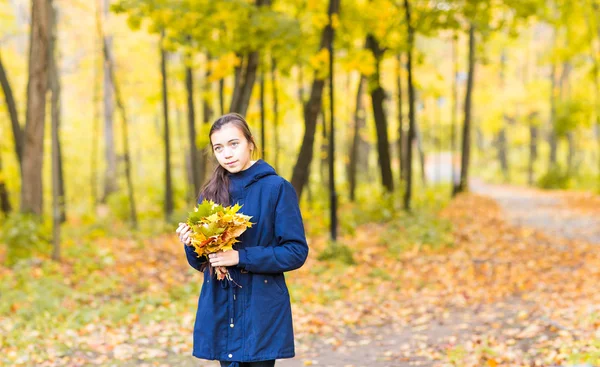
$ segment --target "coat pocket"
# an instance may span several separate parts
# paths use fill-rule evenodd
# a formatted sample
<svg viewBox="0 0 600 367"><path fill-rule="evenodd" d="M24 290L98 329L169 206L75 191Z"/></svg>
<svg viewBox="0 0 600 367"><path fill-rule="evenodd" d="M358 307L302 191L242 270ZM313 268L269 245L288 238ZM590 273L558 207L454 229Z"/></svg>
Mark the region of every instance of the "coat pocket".
<svg viewBox="0 0 600 367"><path fill-rule="evenodd" d="M287 294L285 284L280 283L284 280L278 278L283 277L283 275L279 274L262 274L257 277L258 285L253 291L258 292L261 297L270 298L278 296Z"/></svg>
<svg viewBox="0 0 600 367"><path fill-rule="evenodd" d="M287 294L288 290L285 282L285 278L283 274L277 274L273 275L273 280L281 295L282 294Z"/></svg>

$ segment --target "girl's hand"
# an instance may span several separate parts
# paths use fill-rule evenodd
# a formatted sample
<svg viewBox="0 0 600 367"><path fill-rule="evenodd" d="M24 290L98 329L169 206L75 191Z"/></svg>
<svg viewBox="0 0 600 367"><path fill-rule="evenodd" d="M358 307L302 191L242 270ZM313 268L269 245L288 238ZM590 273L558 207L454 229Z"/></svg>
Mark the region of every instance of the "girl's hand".
<svg viewBox="0 0 600 367"><path fill-rule="evenodd" d="M180 241L186 245L190 245L191 244L191 240L190 236L192 232L191 227L185 223L179 223L179 226L176 231L179 235L179 237Z"/></svg>
<svg viewBox="0 0 600 367"><path fill-rule="evenodd" d="M208 255L210 263L213 267L222 266L236 266L239 262L239 255L238 251L234 250L228 251L223 251L211 254Z"/></svg>

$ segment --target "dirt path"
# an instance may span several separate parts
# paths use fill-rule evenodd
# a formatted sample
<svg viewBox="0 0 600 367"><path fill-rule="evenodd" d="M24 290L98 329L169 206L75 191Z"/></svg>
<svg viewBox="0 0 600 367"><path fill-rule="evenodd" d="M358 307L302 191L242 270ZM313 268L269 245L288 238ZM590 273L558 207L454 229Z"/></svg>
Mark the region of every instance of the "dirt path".
<svg viewBox="0 0 600 367"><path fill-rule="evenodd" d="M502 185L490 185L474 179L470 187L472 192L492 198L501 206L508 221L513 225L539 229L548 235L578 240L578 239L600 244L600 216L575 210L567 205L564 198L552 192L545 192L533 189Z"/></svg>

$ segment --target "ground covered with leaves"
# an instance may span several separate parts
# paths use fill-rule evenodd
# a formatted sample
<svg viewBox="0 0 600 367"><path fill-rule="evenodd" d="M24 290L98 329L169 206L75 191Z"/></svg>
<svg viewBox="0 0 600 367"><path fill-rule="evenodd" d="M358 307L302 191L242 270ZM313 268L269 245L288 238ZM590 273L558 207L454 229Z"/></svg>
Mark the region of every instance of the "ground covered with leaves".
<svg viewBox="0 0 600 367"><path fill-rule="evenodd" d="M461 195L439 211L416 211L412 214L391 213L382 221L350 224L337 244L331 244L307 211L311 252L304 267L286 275L293 306L297 358L277 362L283 366L547 366L586 362L600 365L600 253L593 237L562 236L545 228L514 219L521 205L537 206L527 212L575 213L583 222L595 217L597 208L588 204L598 197L582 198L581 194L551 193L558 200L544 208L525 200L545 197L543 193L528 192L520 204L502 202L501 189L485 187L480 190L485 196L473 194ZM144 238L113 236L93 231L64 243L64 261L60 264L38 257L19 262L12 268L0 267L0 345L0 365L75 366L93 365L120 366L181 366L216 365L191 358L191 335L202 276L187 265L182 246L173 234Z"/></svg>

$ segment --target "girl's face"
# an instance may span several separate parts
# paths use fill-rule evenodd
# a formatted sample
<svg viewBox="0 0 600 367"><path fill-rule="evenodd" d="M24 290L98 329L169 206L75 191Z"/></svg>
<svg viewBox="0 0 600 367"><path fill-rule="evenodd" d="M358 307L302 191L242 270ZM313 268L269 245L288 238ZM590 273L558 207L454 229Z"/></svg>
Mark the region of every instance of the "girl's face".
<svg viewBox="0 0 600 367"><path fill-rule="evenodd" d="M246 138L241 130L234 123L229 123L224 125L210 136L213 151L220 165L228 171L234 173L242 171L251 166L251 154L254 147Z"/></svg>

